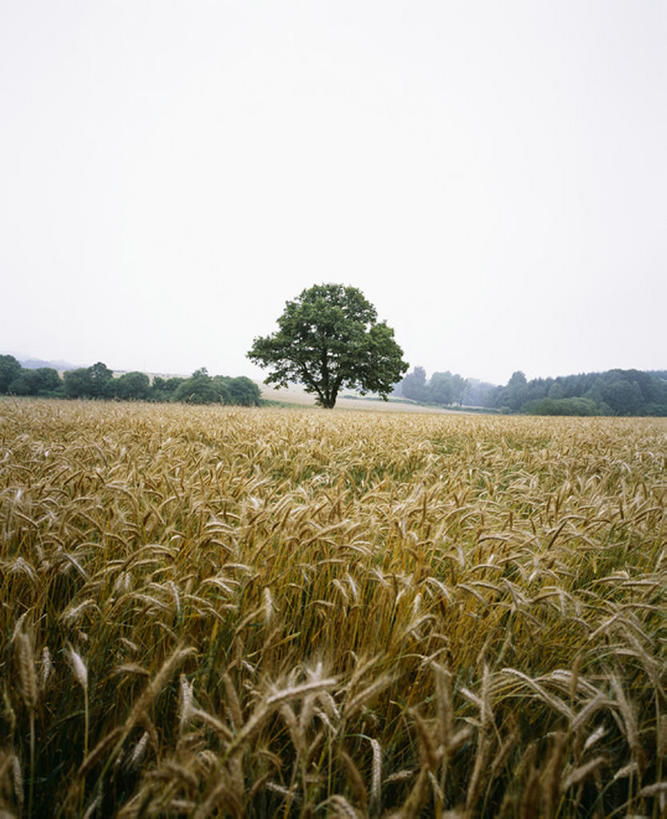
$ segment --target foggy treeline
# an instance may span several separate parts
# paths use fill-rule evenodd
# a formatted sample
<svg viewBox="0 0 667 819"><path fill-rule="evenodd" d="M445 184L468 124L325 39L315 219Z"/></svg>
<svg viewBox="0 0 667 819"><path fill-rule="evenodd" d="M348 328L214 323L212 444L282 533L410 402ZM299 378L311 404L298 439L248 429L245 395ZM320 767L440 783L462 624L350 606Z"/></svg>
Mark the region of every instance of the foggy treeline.
<svg viewBox="0 0 667 819"><path fill-rule="evenodd" d="M649 372L615 369L599 373L591 373L527 380L523 372L515 371L505 386L498 386L449 372L434 372L429 380L423 367L415 367L397 386L393 394L422 403L446 406L459 406L476 407L504 412L519 412L544 415L612 415L633 416L644 415L667 416L667 371Z"/></svg>

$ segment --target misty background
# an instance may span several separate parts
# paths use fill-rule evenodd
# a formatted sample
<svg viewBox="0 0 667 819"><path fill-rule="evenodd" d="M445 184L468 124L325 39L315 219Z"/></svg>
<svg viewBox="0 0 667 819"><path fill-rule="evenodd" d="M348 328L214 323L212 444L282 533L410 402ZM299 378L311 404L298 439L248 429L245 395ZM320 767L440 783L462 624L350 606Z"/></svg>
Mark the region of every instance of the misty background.
<svg viewBox="0 0 667 819"><path fill-rule="evenodd" d="M264 377L244 356L255 336L272 332L285 301L315 283L334 281L359 287L392 327L410 365L458 372L503 385L518 368L531 377L620 368L664 369L667 241L667 9L658 0L526 2L212 2L24 1L0 3L0 268L2 279L0 351L84 365L101 360L115 369L186 373L205 365L211 372Z"/></svg>

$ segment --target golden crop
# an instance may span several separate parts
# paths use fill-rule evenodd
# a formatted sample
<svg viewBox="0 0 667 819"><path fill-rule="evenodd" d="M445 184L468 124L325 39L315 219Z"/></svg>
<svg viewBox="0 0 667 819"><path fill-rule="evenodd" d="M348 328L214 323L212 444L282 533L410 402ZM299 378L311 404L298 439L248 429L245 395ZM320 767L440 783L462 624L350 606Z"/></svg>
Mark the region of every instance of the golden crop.
<svg viewBox="0 0 667 819"><path fill-rule="evenodd" d="M664 689L664 421L425 415L339 411L218 408L2 400L0 404L0 633L1 637L0 810L4 815L235 816L554 816L661 815L666 805L662 762L667 741Z"/></svg>

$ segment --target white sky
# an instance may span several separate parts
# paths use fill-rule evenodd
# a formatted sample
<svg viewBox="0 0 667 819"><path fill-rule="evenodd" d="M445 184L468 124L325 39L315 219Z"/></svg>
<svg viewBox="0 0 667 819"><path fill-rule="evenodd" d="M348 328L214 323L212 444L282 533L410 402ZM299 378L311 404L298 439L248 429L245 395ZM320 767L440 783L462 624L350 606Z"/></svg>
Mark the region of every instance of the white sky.
<svg viewBox="0 0 667 819"><path fill-rule="evenodd" d="M87 365L101 359L114 368L188 373L202 365L217 374L263 376L245 357L254 336L272 332L285 301L316 282L341 282L359 287L395 331L409 364L505 383L515 368L533 377L620 367L664 368L667 253L667 4L658 0L404 0L265 0L187 0L0 0L0 350Z"/></svg>

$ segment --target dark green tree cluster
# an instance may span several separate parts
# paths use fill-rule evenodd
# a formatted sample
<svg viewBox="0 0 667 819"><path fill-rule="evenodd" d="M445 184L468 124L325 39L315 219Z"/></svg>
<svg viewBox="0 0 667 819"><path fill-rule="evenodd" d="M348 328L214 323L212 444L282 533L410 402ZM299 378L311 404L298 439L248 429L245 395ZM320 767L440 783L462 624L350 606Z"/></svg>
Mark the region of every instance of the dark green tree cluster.
<svg viewBox="0 0 667 819"><path fill-rule="evenodd" d="M514 373L505 387L499 387L491 394L489 406L507 411L548 415L667 416L667 380L655 374L634 370L613 369L602 373L588 373L527 381L524 374L519 371Z"/></svg>
<svg viewBox="0 0 667 819"><path fill-rule="evenodd" d="M467 379L458 374L453 374L449 371L443 372L435 372L428 381L423 367L415 367L412 372L408 373L396 387L394 394L422 403L446 406L458 405L473 406L486 406L485 402L489 394L494 390L496 386L474 379Z"/></svg>
<svg viewBox="0 0 667 819"><path fill-rule="evenodd" d="M0 394L7 394L27 396L97 399L142 400L160 402L174 401L197 404L219 403L247 406L258 406L260 402L260 389L252 380L246 377L209 376L205 368L195 371L190 378L176 377L169 378L155 377L151 383L149 376L139 371L127 372L115 378L112 371L101 361L88 367L65 371L62 379L54 368L25 369L13 356L0 355Z"/></svg>
<svg viewBox="0 0 667 819"><path fill-rule="evenodd" d="M165 383L165 388L171 383L175 388L171 400L195 404L206 404L217 403L247 406L258 406L260 402L260 389L251 379L243 376L234 378L218 375L212 377L208 375L206 368L202 368L195 371L189 379L168 379Z"/></svg>
<svg viewBox="0 0 667 819"><path fill-rule="evenodd" d="M57 371L53 368L43 367L32 369L23 368L17 359L10 355L0 355L0 394L29 395L44 397L64 396L63 383Z"/></svg>

